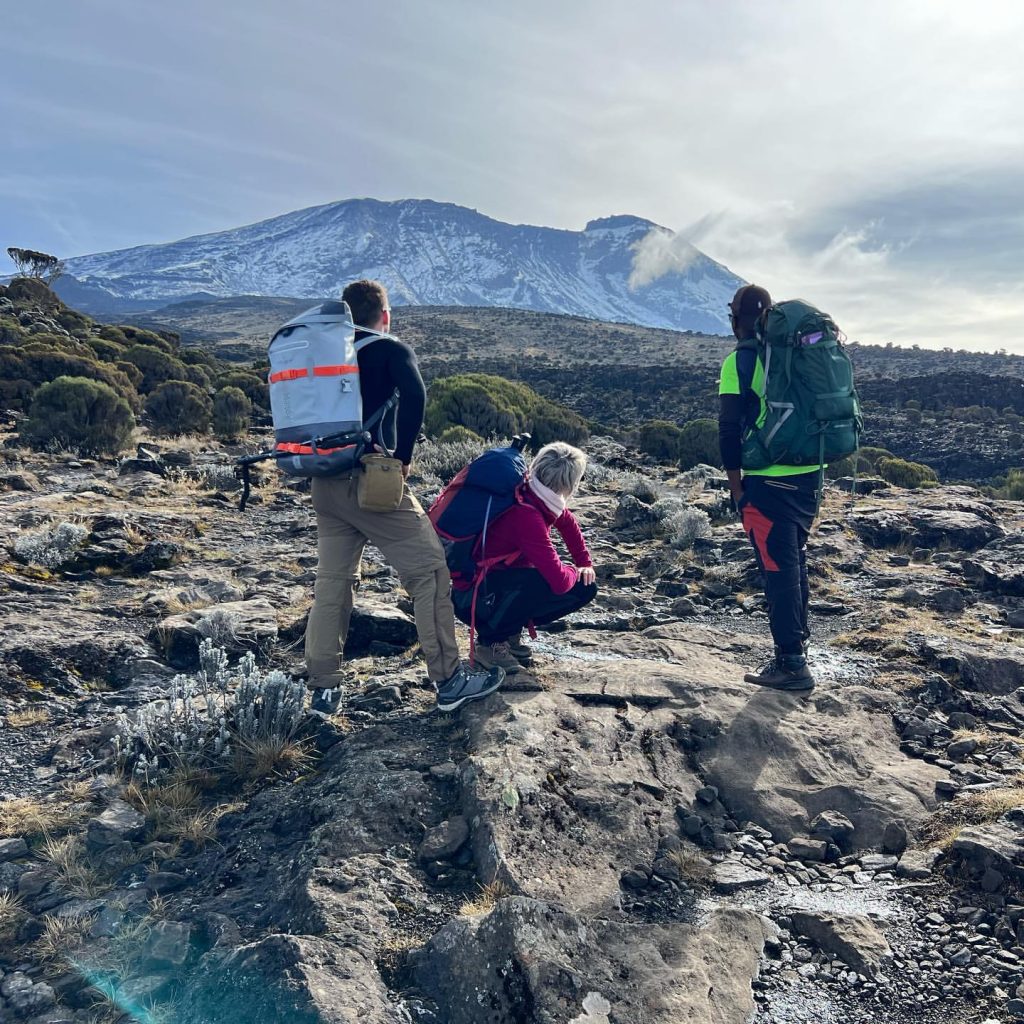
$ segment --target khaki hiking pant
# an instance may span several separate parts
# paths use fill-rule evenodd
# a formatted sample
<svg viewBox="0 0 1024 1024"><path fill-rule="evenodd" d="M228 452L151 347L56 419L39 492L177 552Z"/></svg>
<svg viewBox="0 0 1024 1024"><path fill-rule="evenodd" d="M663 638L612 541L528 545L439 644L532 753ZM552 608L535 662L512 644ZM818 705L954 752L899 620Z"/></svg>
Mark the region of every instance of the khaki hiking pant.
<svg viewBox="0 0 1024 1024"><path fill-rule="evenodd" d="M305 636L305 656L310 679L338 672L350 621L354 595L360 579L361 558L367 541L375 545L392 565L413 602L416 629L427 664L429 678L435 683L448 679L460 666L451 598L451 580L440 541L420 505L406 486L398 509L384 512L361 510L357 500L357 476L316 478L312 479L312 501L317 516L319 560L312 607Z"/></svg>

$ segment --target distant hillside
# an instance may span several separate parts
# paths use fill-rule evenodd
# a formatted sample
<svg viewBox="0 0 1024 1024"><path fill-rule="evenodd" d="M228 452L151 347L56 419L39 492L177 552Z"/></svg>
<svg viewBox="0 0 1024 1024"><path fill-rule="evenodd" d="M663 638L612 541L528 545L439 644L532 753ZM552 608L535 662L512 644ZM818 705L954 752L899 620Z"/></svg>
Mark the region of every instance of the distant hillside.
<svg viewBox="0 0 1024 1024"><path fill-rule="evenodd" d="M60 294L88 312L135 311L175 300L241 295L312 297L337 294L347 281L363 276L381 279L398 305L507 306L663 327L712 331L726 329L726 306L742 279L691 246L683 248L686 258L679 263L679 245L675 246L675 268L648 284L630 288L636 245L654 230L671 233L642 218L621 215L590 221L582 232L504 223L464 207L425 200L385 201L354 199L302 210L229 231L66 260L67 277L58 284Z"/></svg>
<svg viewBox="0 0 1024 1024"><path fill-rule="evenodd" d="M626 432L646 420L663 419L678 422L717 415L717 371L734 342L725 336L676 332L531 311L488 308L406 307L396 310L396 332L416 347L427 380L473 369L525 382L543 395L580 412L600 428ZM1020 417L1024 415L1024 356L925 350L850 344L860 392L866 408L866 444L887 448L900 456L932 465L944 479L986 480L1024 462ZM210 345L222 358L263 359L270 332L305 306L302 300L242 297L177 304L135 319L151 327L180 331L185 341Z"/></svg>

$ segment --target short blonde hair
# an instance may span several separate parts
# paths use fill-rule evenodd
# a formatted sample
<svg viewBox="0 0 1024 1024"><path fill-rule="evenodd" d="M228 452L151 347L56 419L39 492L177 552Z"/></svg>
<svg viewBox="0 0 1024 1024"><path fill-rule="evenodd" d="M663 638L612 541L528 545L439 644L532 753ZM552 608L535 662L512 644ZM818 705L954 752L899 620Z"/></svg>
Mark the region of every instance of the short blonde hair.
<svg viewBox="0 0 1024 1024"><path fill-rule="evenodd" d="M569 497L574 493L583 477L586 468L587 458L584 452L564 442L553 442L542 447L532 461L529 473L542 484L565 497Z"/></svg>

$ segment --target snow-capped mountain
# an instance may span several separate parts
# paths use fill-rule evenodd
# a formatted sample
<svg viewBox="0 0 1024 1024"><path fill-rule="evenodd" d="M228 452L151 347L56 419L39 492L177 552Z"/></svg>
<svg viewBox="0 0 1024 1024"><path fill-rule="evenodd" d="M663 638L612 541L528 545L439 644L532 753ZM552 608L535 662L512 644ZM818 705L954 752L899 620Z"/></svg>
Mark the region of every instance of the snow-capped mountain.
<svg viewBox="0 0 1024 1024"><path fill-rule="evenodd" d="M233 230L66 260L67 278L58 289L70 300L90 307L129 308L207 295L219 297L250 295L320 298L338 295L348 281L366 276L384 281L395 304L505 306L579 315L598 319L717 333L727 329L725 306L742 281L728 269L677 239L672 246L676 268L643 287L629 287L637 243L653 230L664 231L649 221L628 215L593 220L581 231L506 224L464 207L425 200L383 201L354 199L302 210Z"/></svg>

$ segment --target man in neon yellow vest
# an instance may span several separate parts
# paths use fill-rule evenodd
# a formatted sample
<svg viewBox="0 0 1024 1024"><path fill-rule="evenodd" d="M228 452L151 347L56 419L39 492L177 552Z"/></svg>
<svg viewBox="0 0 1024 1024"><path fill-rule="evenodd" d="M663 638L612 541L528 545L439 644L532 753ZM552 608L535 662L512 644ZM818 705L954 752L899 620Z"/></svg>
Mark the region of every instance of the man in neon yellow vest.
<svg viewBox="0 0 1024 1024"><path fill-rule="evenodd" d="M744 435L763 421L765 414L765 372L758 345L758 327L773 302L767 290L753 284L739 288L730 305L730 319L738 344L723 364L720 380L719 434L721 454L732 497L762 572L775 651L773 658L758 672L745 674L745 681L783 691L809 691L815 684L806 660L808 588L805 545L818 508L819 466L772 465L766 468L743 470L741 454Z"/></svg>

